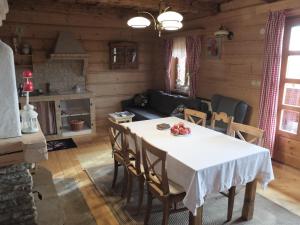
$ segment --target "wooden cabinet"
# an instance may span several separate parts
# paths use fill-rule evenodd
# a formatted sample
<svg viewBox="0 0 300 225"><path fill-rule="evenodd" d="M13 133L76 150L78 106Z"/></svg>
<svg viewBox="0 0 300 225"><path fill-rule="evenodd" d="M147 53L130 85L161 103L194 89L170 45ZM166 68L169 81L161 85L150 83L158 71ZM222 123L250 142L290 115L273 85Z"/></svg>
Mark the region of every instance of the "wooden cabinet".
<svg viewBox="0 0 300 225"><path fill-rule="evenodd" d="M60 132L61 136L66 137L70 136L79 135L91 134L93 130L94 125L93 116L92 116L94 104L92 98L83 98L79 99L60 100L59 110L60 112ZM73 120L83 120L84 122L84 126L82 130L78 131L72 131L70 127L70 121Z"/></svg>
<svg viewBox="0 0 300 225"><path fill-rule="evenodd" d="M137 69L138 67L138 48L137 43L133 42L112 42L108 45L110 45L110 68L113 69Z"/></svg>
<svg viewBox="0 0 300 225"><path fill-rule="evenodd" d="M44 132L47 140L61 139L69 137L94 134L96 131L95 116L95 112L94 95L90 92L85 92L81 93L69 93L53 95L46 95L36 96L30 97L30 104L35 105L43 103L47 105L54 105L50 107L48 106L43 109L38 117L41 127L49 128L50 126L54 127L53 132ZM84 126L82 130L76 131L72 131L70 127L70 120L84 120ZM25 97L20 97L21 108L25 103Z"/></svg>

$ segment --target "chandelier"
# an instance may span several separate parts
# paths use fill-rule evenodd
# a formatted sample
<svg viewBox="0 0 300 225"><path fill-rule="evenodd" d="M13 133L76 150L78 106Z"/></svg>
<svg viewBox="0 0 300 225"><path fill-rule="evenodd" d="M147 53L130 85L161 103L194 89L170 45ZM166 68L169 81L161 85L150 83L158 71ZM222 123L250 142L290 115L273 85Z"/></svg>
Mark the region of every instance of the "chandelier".
<svg viewBox="0 0 300 225"><path fill-rule="evenodd" d="M181 29L183 25L182 23L183 17L180 13L173 11L167 11L171 8L166 6L163 10L161 6L161 5L163 1L163 0L159 2L159 14L157 18L155 18L155 17L152 13L145 11L138 12L138 13L143 14L145 14L151 17L153 21L155 30L157 30L160 38L161 32L164 30L172 31ZM137 16L132 18L127 21L128 26L132 27L133 28L145 28L151 25L151 23L149 19L145 17L141 16Z"/></svg>

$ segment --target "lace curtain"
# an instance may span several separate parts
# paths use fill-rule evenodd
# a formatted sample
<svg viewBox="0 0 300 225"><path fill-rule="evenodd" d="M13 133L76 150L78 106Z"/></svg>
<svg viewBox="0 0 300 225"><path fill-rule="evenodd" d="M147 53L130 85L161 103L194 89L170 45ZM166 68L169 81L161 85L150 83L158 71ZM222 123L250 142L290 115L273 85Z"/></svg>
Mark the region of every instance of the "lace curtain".
<svg viewBox="0 0 300 225"><path fill-rule="evenodd" d="M176 37L178 38L174 38L173 42L172 57L178 59L177 68L177 77L176 84L180 86L188 85L186 83L186 42L186 38L184 37Z"/></svg>

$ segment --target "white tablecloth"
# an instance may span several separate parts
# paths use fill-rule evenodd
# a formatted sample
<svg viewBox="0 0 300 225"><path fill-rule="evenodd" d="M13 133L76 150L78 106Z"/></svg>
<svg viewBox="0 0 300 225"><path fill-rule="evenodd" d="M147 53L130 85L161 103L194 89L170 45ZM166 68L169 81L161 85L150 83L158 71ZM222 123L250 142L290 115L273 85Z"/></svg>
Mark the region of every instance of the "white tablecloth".
<svg viewBox="0 0 300 225"><path fill-rule="evenodd" d="M129 127L133 133L136 133L139 138L143 138L155 146L163 150L168 152L167 163L168 178L179 184L185 189L186 193L183 203L195 216L197 208L204 204L204 197L210 193L215 193L227 190L232 186L243 185L254 180L256 178L261 182L264 188L274 177L272 167L270 154L267 149L251 144L229 136L174 117L126 123L122 125ZM156 129L156 125L160 123L169 123L171 126L179 122L184 122L192 131L190 135L181 137L170 134L170 130L161 131Z"/></svg>

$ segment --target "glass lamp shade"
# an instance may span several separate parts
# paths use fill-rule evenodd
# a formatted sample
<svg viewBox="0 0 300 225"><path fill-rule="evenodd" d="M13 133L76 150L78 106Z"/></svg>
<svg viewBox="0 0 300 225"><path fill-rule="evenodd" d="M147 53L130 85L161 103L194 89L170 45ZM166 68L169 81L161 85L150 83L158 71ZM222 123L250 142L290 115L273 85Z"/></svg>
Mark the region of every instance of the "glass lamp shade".
<svg viewBox="0 0 300 225"><path fill-rule="evenodd" d="M183 20L183 16L180 14L176 12L172 11L166 11L168 12L161 13L158 17L157 19L158 21L162 25L163 29L168 30L177 30L181 28L183 26L181 22Z"/></svg>
<svg viewBox="0 0 300 225"><path fill-rule="evenodd" d="M162 22L161 23L161 24L164 30L178 30L182 28L183 24L181 22L175 21L164 21Z"/></svg>
<svg viewBox="0 0 300 225"><path fill-rule="evenodd" d="M129 19L127 23L128 25L129 26L133 28L143 28L148 27L151 23L147 18L143 17L134 17L130 19Z"/></svg>
<svg viewBox="0 0 300 225"><path fill-rule="evenodd" d="M34 88L33 84L31 80L27 80L23 85L23 91L26 92L33 92Z"/></svg>
<svg viewBox="0 0 300 225"><path fill-rule="evenodd" d="M28 70L24 70L26 71L23 71L22 76L23 74L23 78L31 78L32 76L32 71Z"/></svg>

